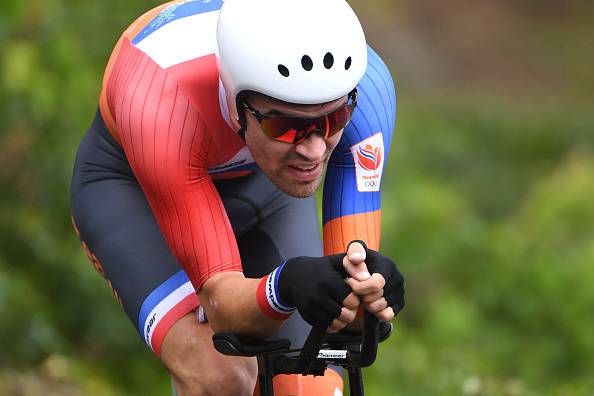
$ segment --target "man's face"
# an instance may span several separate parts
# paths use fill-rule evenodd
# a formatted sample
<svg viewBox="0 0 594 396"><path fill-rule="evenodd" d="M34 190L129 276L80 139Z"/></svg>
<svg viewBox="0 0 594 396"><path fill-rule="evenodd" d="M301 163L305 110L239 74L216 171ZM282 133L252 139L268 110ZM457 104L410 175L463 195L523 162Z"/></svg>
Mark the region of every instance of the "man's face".
<svg viewBox="0 0 594 396"><path fill-rule="evenodd" d="M264 134L259 123L253 115L246 110L247 127L245 135L246 143L256 163L264 173L280 190L289 195L298 198L304 198L313 195L319 187L331 154L342 136L342 131L325 140L319 133L313 133L303 142L296 144L291 144L271 139ZM249 104L263 115L277 114L296 116L313 117L328 113L344 104L348 100L346 96L336 101L320 105L294 105L278 102L261 95L254 95L247 99Z"/></svg>

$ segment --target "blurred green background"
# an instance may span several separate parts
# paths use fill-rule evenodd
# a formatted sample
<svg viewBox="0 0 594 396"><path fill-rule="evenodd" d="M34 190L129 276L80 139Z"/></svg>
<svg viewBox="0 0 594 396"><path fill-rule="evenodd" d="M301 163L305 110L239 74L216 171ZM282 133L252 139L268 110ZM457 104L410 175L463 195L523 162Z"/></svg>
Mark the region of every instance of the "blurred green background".
<svg viewBox="0 0 594 396"><path fill-rule="evenodd" d="M407 307L398 320L395 335L381 347L378 364L365 372L369 395L594 395L594 47L594 3L588 1L352 0L372 45L386 59L397 81L399 106L396 134L384 179L382 251L396 259L407 278ZM149 352L111 295L109 288L88 262L69 224L69 182L76 148L95 112L103 69L113 46L122 31L134 19L158 1L3 0L0 21L0 395L163 395L169 392L168 376L159 361Z"/></svg>

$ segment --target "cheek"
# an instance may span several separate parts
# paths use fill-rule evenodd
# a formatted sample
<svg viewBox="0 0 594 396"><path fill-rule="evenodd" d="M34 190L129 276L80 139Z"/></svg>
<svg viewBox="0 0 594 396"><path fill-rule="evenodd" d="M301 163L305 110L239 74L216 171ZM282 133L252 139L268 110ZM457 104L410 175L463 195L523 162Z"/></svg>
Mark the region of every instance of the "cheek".
<svg viewBox="0 0 594 396"><path fill-rule="evenodd" d="M248 122L248 126L246 130L245 137L246 144L253 156L258 155L266 151L262 148L265 142L262 141L262 133L252 122Z"/></svg>
<svg viewBox="0 0 594 396"><path fill-rule="evenodd" d="M326 140L326 145L329 152L332 152L336 147L340 141L341 138L344 130L330 138Z"/></svg>
<svg viewBox="0 0 594 396"><path fill-rule="evenodd" d="M282 143L272 141L263 135L261 131L248 129L246 132L246 144L252 156L260 168L270 169L283 160L285 153L285 151L281 149L285 147L279 147Z"/></svg>

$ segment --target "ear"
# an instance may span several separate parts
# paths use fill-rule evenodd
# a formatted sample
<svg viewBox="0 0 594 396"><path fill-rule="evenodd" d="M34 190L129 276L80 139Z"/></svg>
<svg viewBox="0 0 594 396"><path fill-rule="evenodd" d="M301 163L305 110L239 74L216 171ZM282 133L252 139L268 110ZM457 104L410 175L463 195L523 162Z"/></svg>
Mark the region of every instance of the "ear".
<svg viewBox="0 0 594 396"><path fill-rule="evenodd" d="M234 129L237 130L241 129L241 125L239 119L239 114L238 116L239 107L238 109L239 102L234 99L227 97L226 103L229 116L229 121L231 122ZM234 102L235 102L235 107L230 104Z"/></svg>
<svg viewBox="0 0 594 396"><path fill-rule="evenodd" d="M219 102L222 114L225 119L231 128L238 131L241 129L241 124L239 120L238 109L237 107L240 102L231 96L224 86L221 79L219 82Z"/></svg>
<svg viewBox="0 0 594 396"><path fill-rule="evenodd" d="M238 94L235 99L235 104L234 108L229 110L233 123L236 127L241 138L245 141L245 135L247 127L247 119L242 105L242 101L245 97L247 93L244 91Z"/></svg>

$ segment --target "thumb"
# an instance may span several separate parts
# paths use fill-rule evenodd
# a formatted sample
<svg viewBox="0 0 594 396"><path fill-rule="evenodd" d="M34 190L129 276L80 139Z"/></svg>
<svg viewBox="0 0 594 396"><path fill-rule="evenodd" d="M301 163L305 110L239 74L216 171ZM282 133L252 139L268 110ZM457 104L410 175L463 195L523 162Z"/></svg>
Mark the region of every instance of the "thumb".
<svg viewBox="0 0 594 396"><path fill-rule="evenodd" d="M350 243L348 247L347 252L343 260L343 264L345 269L349 276L354 278L359 281L363 281L369 279L371 276L368 270L367 266L365 262L366 256L366 251L364 245L357 241L355 241Z"/></svg>

